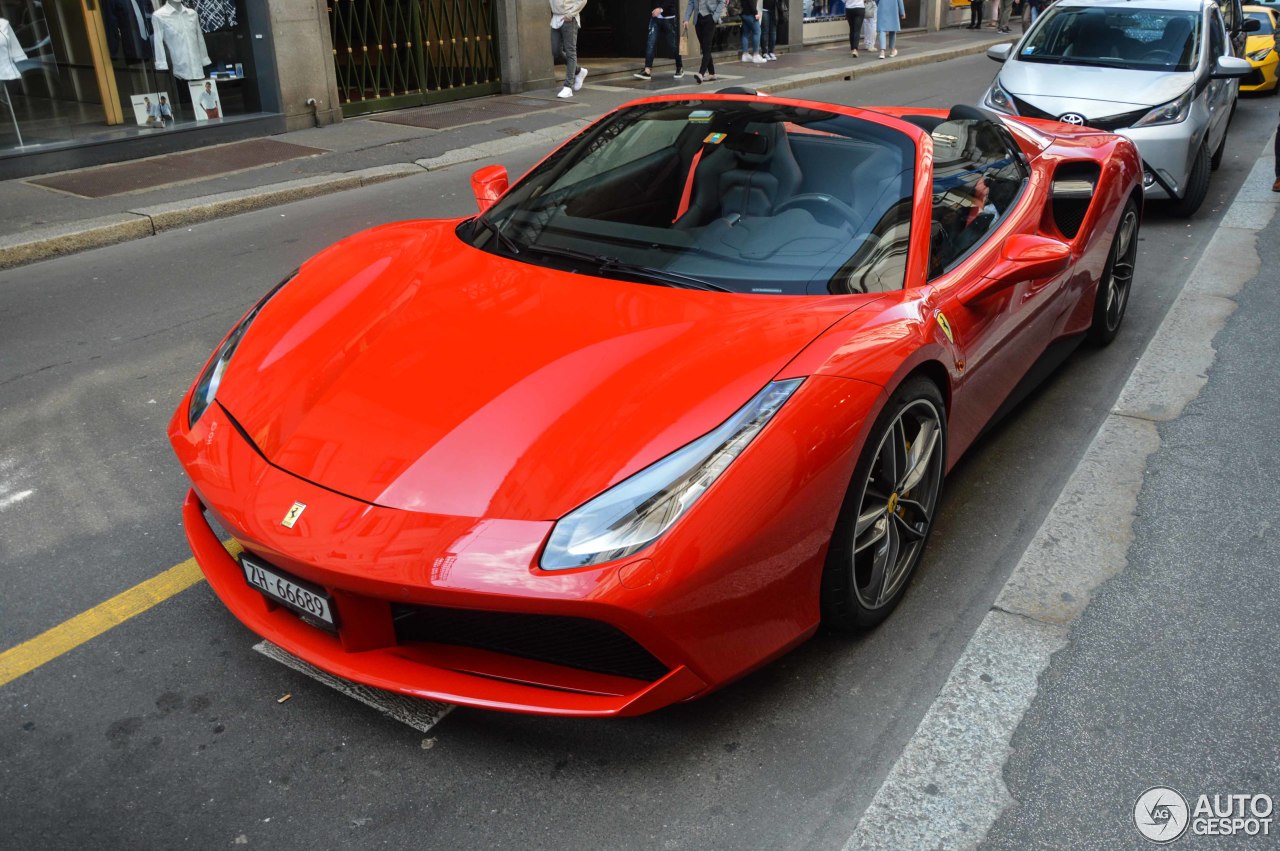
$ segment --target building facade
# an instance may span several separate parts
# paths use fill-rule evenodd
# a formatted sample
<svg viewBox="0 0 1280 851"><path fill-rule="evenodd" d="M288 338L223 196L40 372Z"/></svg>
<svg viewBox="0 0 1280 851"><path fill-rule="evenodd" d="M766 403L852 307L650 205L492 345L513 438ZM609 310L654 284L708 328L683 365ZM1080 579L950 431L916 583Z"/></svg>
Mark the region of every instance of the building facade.
<svg viewBox="0 0 1280 851"><path fill-rule="evenodd" d="M513 94L554 85L547 0L0 0L0 179L78 168L322 125L368 113L503 92ZM583 15L579 54L588 66L592 57L642 56L651 0L589 0ZM819 35L815 9L834 19L841 0L821 0L821 7L783 0L778 43L796 45ZM907 26L945 26L944 0L907 0L916 15ZM726 20L725 43L736 41Z"/></svg>

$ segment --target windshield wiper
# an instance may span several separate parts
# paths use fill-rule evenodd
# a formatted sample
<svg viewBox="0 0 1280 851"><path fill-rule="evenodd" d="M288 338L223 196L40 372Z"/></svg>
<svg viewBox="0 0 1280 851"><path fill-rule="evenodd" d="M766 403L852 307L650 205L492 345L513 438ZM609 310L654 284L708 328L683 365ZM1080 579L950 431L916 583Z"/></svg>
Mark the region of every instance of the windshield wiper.
<svg viewBox="0 0 1280 851"><path fill-rule="evenodd" d="M517 242L502 231L502 229L495 223L487 219L484 215L476 216L475 222L489 231L506 250L513 255L517 255L522 252Z"/></svg>
<svg viewBox="0 0 1280 851"><path fill-rule="evenodd" d="M646 278L654 282L676 287L706 291L733 292L729 288L691 276L658 268L628 263L612 256L592 254L571 249L533 244L526 247L544 254L590 263L601 273L612 272Z"/></svg>

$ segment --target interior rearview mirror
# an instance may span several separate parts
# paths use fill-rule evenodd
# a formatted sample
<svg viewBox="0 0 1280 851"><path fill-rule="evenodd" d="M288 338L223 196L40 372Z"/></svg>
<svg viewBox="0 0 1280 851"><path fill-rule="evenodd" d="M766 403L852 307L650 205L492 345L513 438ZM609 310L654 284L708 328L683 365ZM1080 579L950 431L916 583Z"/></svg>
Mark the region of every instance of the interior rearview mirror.
<svg viewBox="0 0 1280 851"><path fill-rule="evenodd" d="M474 172L471 178L472 189L480 212L484 212L496 202L507 189L509 184L508 172L503 165L491 165L479 169Z"/></svg>

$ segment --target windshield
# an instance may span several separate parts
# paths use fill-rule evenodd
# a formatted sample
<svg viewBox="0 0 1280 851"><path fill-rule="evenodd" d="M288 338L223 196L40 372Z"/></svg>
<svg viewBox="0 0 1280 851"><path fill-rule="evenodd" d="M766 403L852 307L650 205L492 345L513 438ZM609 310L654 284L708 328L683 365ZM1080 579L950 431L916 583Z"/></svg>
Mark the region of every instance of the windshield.
<svg viewBox="0 0 1280 851"><path fill-rule="evenodd" d="M740 292L796 295L879 291L903 288L910 222L915 148L910 136L877 123L810 108L753 100L695 100L642 104L619 111L588 130L540 164L491 209L458 231L475 246L524 262L649 284Z"/></svg>
<svg viewBox="0 0 1280 851"><path fill-rule="evenodd" d="M1198 60L1201 23L1200 13L1192 11L1129 9L1122 7L1078 7L1055 5L1044 13L1020 48L1018 59L1030 62L1098 66L1129 69L1185 72L1193 70Z"/></svg>
<svg viewBox="0 0 1280 851"><path fill-rule="evenodd" d="M1260 25L1259 29L1249 34L1251 35L1270 35L1275 33L1270 13L1265 11L1245 11L1245 18L1259 21Z"/></svg>

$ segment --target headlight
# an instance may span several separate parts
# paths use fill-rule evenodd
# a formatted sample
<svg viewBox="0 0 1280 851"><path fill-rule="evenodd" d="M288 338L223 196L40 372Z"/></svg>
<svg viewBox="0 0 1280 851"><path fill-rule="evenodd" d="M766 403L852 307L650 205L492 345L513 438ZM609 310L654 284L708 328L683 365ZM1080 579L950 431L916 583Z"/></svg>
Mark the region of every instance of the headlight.
<svg viewBox="0 0 1280 851"><path fill-rule="evenodd" d="M1178 98L1153 109L1132 125L1132 127L1154 126L1178 123L1186 119L1189 114L1192 101L1193 90L1189 90Z"/></svg>
<svg viewBox="0 0 1280 851"><path fill-rule="evenodd" d="M985 97L986 103L993 108L1003 112L1009 113L1014 115L1018 114L1016 108L1010 95L1001 87L997 78L991 85Z"/></svg>
<svg viewBox="0 0 1280 851"><path fill-rule="evenodd" d="M262 298L240 321L225 338L201 374L192 391L188 412L189 427L194 425L213 401L225 371L240 341L250 325L267 302L296 274L296 269Z"/></svg>
<svg viewBox="0 0 1280 851"><path fill-rule="evenodd" d="M738 456L800 385L803 379L772 382L719 427L637 473L566 515L555 526L539 563L543 570L559 570L601 563L630 555L659 537L681 517Z"/></svg>
<svg viewBox="0 0 1280 851"><path fill-rule="evenodd" d="M1249 59L1256 62L1259 62L1267 58L1272 52L1274 48L1272 47L1267 47L1246 55Z"/></svg>

